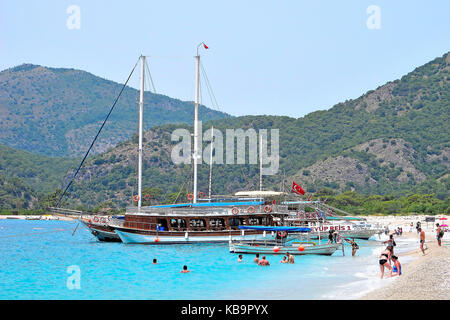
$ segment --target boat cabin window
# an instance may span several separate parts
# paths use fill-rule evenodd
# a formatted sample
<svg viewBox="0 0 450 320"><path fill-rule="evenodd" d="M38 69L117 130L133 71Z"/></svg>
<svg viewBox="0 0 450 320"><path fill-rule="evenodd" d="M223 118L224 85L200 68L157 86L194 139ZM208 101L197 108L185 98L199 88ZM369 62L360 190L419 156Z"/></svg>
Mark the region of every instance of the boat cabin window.
<svg viewBox="0 0 450 320"><path fill-rule="evenodd" d="M206 230L206 221L203 219L190 219L190 226L191 230Z"/></svg>
<svg viewBox="0 0 450 320"><path fill-rule="evenodd" d="M229 218L229 222L231 230L232 229L237 230L239 225L244 225L244 219L242 218Z"/></svg>
<svg viewBox="0 0 450 320"><path fill-rule="evenodd" d="M167 231L168 229L167 220L165 219L157 219L157 226L159 231Z"/></svg>
<svg viewBox="0 0 450 320"><path fill-rule="evenodd" d="M270 225L270 219L267 217L249 217L248 220L249 225L261 225L266 226Z"/></svg>
<svg viewBox="0 0 450 320"><path fill-rule="evenodd" d="M182 230L182 231L186 230L187 227L186 222L184 219L170 219L170 226L172 230Z"/></svg>
<svg viewBox="0 0 450 320"><path fill-rule="evenodd" d="M223 218L211 218L210 221L210 228L214 230L224 230L226 228L225 221Z"/></svg>

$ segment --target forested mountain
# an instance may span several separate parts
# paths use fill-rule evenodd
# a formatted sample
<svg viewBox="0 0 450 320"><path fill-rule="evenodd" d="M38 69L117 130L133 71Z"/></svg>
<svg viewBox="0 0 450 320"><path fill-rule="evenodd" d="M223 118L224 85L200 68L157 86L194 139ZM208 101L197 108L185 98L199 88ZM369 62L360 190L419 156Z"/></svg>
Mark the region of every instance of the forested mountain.
<svg viewBox="0 0 450 320"><path fill-rule="evenodd" d="M293 180L302 185L308 193L326 196L342 207L352 206L366 212L377 207L369 195L373 194L382 195L386 212L398 212L406 208L417 208L414 193L435 194L429 197L422 197L420 201L430 201L430 206L422 206L423 213L438 201L437 210L448 211L450 206L450 179L448 174L450 151L450 114L450 53L420 67L398 80L392 81L355 99L339 103L328 110L314 112L298 119L278 116L248 116L211 120L203 123L203 131L213 125L225 135L226 129L279 129L279 170L277 175L264 177L264 189L289 190ZM93 208L105 204L119 207L132 204L132 196L136 191L137 141L136 137L104 152L91 157L80 172L67 198L67 205ZM170 156L175 143L171 141L171 133L178 128L185 128L192 132L192 128L186 124L165 124L145 132L144 149L144 192L152 195L152 201L172 201L177 198L184 201L186 192L192 190L192 165L174 165ZM258 165L218 164L213 166L213 194L227 194L241 190L258 188ZM207 192L209 165L202 164L199 169L199 191ZM401 197L400 208L392 204L392 197ZM353 191L368 197L363 199L352 195ZM73 169L65 174L65 183L73 173ZM342 197L332 195L345 192Z"/></svg>
<svg viewBox="0 0 450 320"><path fill-rule="evenodd" d="M449 197L449 181L448 176L450 145L449 111L450 101L450 55L446 54L418 68L400 79L386 84L356 99L337 104L329 110L314 112L300 119L274 116L248 116L209 121L203 125L204 131L212 124L224 134L229 128L280 129L280 169L278 175L264 177L264 187L278 189L284 185L288 190L293 179L305 186L308 192L316 192L326 187L337 192L353 190L366 194L393 194L402 195L409 192L434 193L441 201ZM136 142L130 141L98 156L87 164L71 195L83 203L98 203L108 200L113 200L123 205L131 203L131 196L136 186ZM175 166L170 159L171 146L170 135L178 126L166 125L146 133L146 142L144 146L144 186L149 187L159 187L167 193L176 193L182 188L191 190L192 169L190 165ZM258 188L258 165L214 165L213 188L215 194L224 194L241 190ZM199 168L199 189L207 192L208 174L208 165L204 164Z"/></svg>
<svg viewBox="0 0 450 320"><path fill-rule="evenodd" d="M16 148L41 154L60 157L69 156L79 156L84 154L121 89L123 85L93 75L87 72L73 69L53 68L27 64L0 71L0 143ZM126 87L93 151L102 152L122 141L129 139L137 130L139 92L131 87ZM193 123L193 103L175 99L162 95L146 92L144 96L144 126L148 128L166 123ZM229 117L229 115L201 106L200 113L203 120Z"/></svg>

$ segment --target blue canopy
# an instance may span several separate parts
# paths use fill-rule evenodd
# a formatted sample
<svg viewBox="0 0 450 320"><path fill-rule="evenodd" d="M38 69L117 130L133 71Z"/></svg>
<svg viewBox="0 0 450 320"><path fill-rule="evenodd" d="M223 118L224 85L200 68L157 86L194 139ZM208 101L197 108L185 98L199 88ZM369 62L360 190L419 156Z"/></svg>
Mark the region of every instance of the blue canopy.
<svg viewBox="0 0 450 320"><path fill-rule="evenodd" d="M239 229L257 230L266 231L273 231L278 232L276 231L296 232L310 232L311 230L310 228L298 227L278 226L245 226L241 225L240 224Z"/></svg>
<svg viewBox="0 0 450 320"><path fill-rule="evenodd" d="M195 207L193 208L201 207L205 207L238 206L246 206L263 205L265 201L238 201L234 202L217 202L193 203L172 204L164 205L155 205L147 207L149 208L167 208L188 207Z"/></svg>

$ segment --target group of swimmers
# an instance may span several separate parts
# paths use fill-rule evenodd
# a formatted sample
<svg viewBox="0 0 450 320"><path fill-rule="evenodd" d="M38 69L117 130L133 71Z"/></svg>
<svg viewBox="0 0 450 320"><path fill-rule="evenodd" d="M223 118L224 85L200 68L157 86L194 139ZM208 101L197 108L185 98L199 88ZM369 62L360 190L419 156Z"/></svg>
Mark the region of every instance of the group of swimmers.
<svg viewBox="0 0 450 320"><path fill-rule="evenodd" d="M181 269L180 273L187 273L191 272L190 269L189 271L187 265L184 265L182 271ZM157 260L158 259L154 258L152 264L157 264Z"/></svg>
<svg viewBox="0 0 450 320"><path fill-rule="evenodd" d="M270 264L268 260L267 261L266 256L262 256L261 260L259 257L260 256L259 253L256 253L256 255L253 261L258 265L261 266L270 266ZM281 263L286 263L293 264L295 263L294 258L294 256L288 252L286 254L280 262ZM243 257L241 253L238 257L238 262L242 262L243 261Z"/></svg>

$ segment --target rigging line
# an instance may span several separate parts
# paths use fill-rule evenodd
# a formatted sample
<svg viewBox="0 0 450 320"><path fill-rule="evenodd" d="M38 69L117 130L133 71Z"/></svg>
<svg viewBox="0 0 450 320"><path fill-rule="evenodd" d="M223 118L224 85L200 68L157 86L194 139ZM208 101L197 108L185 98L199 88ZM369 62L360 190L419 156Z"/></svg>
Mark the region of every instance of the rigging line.
<svg viewBox="0 0 450 320"><path fill-rule="evenodd" d="M69 183L60 197L55 207L59 207L59 205L62 199L71 185L82 166L87 157L91 150L94 144L103 128L112 112L116 105L122 93L130 79L140 59L141 58L139 58L128 77L126 81L122 87L120 92L113 104L108 114L102 124L100 128L92 142L89 148L79 166Z"/></svg>
<svg viewBox="0 0 450 320"><path fill-rule="evenodd" d="M213 90L208 77L205 69L202 63L200 65L205 78L206 82L210 89L212 94L212 96L215 102L216 107L220 112L221 110L221 108L220 108L216 98Z"/></svg>
<svg viewBox="0 0 450 320"><path fill-rule="evenodd" d="M204 75L206 87L210 98L211 104L213 106L214 106L214 102L212 96L212 94L210 86L208 86L208 83L206 79L206 75L202 67L202 74Z"/></svg>
<svg viewBox="0 0 450 320"><path fill-rule="evenodd" d="M157 94L156 89L151 75L147 61L146 59L145 65L147 70L147 73L153 88L153 93Z"/></svg>

